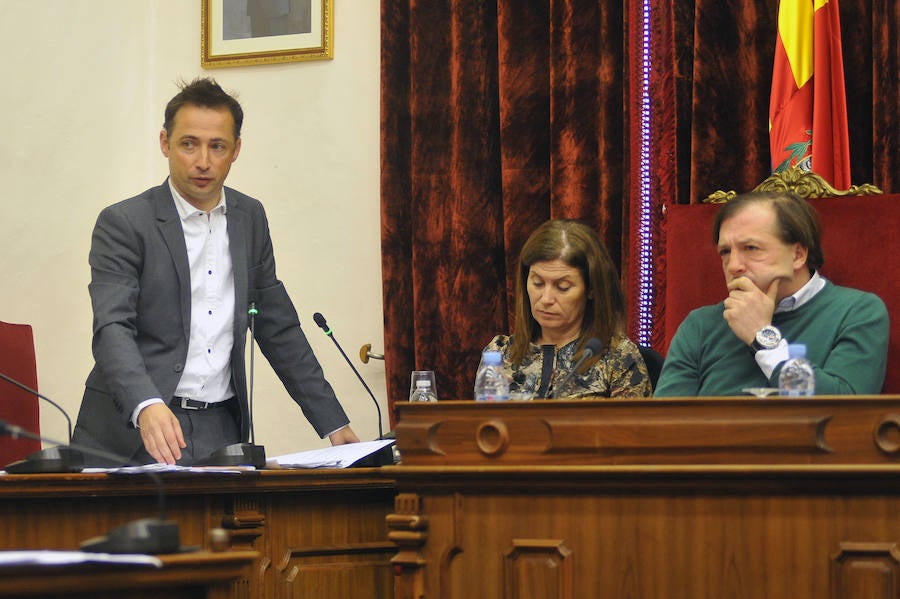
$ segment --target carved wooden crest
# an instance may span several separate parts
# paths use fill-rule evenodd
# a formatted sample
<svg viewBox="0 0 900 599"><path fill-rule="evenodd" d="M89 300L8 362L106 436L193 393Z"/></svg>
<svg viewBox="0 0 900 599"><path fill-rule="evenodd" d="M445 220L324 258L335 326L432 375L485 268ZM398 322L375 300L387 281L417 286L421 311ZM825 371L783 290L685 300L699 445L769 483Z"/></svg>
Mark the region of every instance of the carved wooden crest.
<svg viewBox="0 0 900 599"><path fill-rule="evenodd" d="M803 198L811 198L862 195L872 195L883 194L882 190L872 184L852 185L849 189L841 191L834 188L818 174L795 167L791 167L783 171L774 173L753 189L754 192L769 191L787 191ZM733 190L728 191L718 190L705 198L702 203L710 203L719 204L726 203L739 194Z"/></svg>

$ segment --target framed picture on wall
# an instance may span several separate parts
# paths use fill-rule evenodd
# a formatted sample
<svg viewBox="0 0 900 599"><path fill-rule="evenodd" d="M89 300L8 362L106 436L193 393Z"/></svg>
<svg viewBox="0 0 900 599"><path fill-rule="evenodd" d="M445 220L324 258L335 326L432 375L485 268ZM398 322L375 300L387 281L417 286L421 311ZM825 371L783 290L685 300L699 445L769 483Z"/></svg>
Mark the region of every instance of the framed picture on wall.
<svg viewBox="0 0 900 599"><path fill-rule="evenodd" d="M202 11L201 20L201 66L210 68L329 59L333 58L333 0L201 0Z"/></svg>

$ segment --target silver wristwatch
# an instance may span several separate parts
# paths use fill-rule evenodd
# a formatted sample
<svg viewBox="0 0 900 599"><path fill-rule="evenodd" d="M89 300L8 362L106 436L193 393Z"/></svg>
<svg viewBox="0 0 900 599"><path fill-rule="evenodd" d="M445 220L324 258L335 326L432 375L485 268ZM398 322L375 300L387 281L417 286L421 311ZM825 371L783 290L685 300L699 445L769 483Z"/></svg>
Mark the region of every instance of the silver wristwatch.
<svg viewBox="0 0 900 599"><path fill-rule="evenodd" d="M770 350L776 348L782 340L782 335L779 329L773 325L768 325L756 332L755 337L751 345L752 349L756 352L763 350Z"/></svg>

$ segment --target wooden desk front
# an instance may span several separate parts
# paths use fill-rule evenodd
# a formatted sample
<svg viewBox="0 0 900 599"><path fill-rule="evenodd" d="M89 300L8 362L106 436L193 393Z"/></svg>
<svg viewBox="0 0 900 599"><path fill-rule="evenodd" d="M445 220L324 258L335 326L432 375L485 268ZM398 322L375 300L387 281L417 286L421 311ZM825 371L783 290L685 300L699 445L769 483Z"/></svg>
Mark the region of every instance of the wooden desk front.
<svg viewBox="0 0 900 599"><path fill-rule="evenodd" d="M645 400L504 403L443 402L429 405L398 404L397 439L404 463L384 470L396 479L399 493L389 522L390 536L398 545L396 598L514 598L518 599L697 598L820 598L900 597L900 396L870 398Z"/></svg>
<svg viewBox="0 0 900 599"><path fill-rule="evenodd" d="M249 568L259 556L256 552L242 551L230 551L218 553L201 551L184 554L161 556L162 568L132 565L91 563L61 566L48 566L0 567L0 598L78 599L119 599L126 596L130 599L157 599L162 596L168 599L226 599L232 596L232 580L249 577Z"/></svg>
<svg viewBox="0 0 900 599"><path fill-rule="evenodd" d="M167 517L180 523L181 545L206 547L209 530L223 527L231 533L233 549L259 551L260 557L254 564L251 574L234 581L232 596L247 599L282 597L327 598L361 597L390 598L393 582L390 560L396 549L387 539L385 517L391 510L395 493L393 482L376 469L247 472L239 474L163 474L167 500ZM78 549L79 543L129 521L157 515L156 486L144 476L95 474L57 475L0 475L0 549Z"/></svg>

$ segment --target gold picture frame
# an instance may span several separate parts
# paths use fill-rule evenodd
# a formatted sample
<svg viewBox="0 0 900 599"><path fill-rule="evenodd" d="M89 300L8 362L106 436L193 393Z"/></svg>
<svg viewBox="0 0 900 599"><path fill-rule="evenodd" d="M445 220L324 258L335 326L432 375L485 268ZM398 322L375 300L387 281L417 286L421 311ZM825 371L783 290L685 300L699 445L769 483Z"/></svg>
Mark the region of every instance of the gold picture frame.
<svg viewBox="0 0 900 599"><path fill-rule="evenodd" d="M212 68L333 59L333 0L201 0L201 67Z"/></svg>

